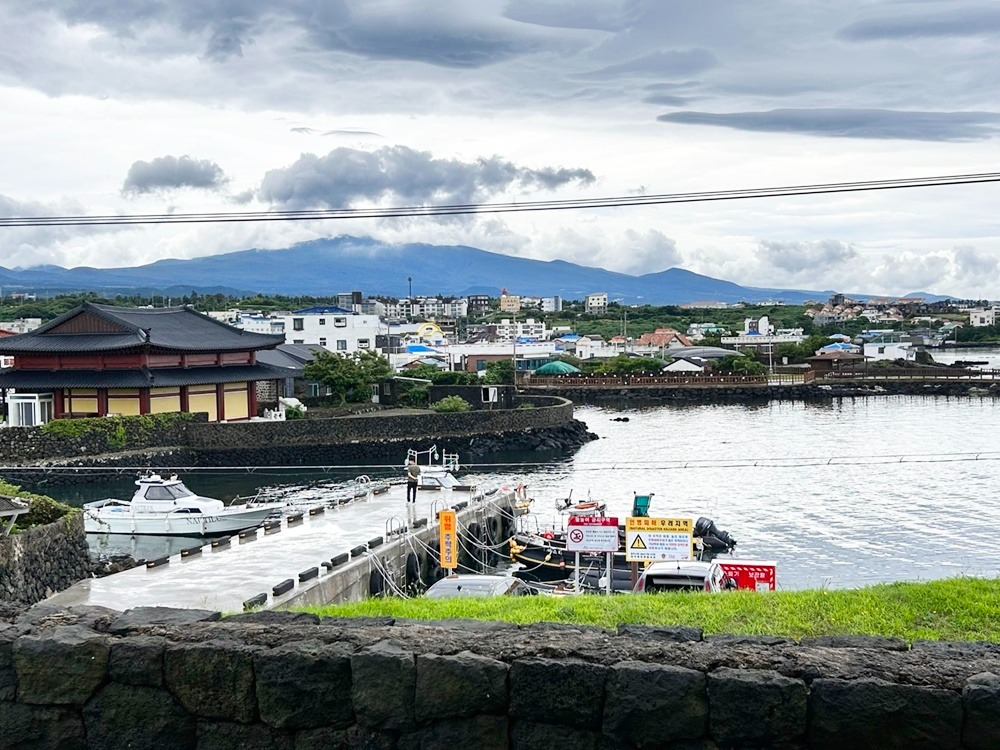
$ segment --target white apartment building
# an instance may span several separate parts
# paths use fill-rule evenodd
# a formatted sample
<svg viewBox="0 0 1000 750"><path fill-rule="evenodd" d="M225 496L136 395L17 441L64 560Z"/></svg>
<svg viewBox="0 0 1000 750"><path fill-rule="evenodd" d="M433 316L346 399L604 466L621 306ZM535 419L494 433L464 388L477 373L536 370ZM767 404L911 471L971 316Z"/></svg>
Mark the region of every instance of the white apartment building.
<svg viewBox="0 0 1000 750"><path fill-rule="evenodd" d="M459 318L467 317L468 311L468 300L463 298L451 299L439 299L435 297L426 298L402 299L397 302L384 303L384 315L389 318L400 320L409 320L415 317L426 318L438 318L442 317Z"/></svg>
<svg viewBox="0 0 1000 750"><path fill-rule="evenodd" d="M281 320L284 330L285 342L291 344L311 344L318 345L337 353L348 354L360 351L375 350L375 340L377 335L386 333L387 327L377 316L356 314L342 308L318 306L304 309L282 316Z"/></svg>
<svg viewBox="0 0 1000 750"><path fill-rule="evenodd" d="M970 325L973 327L979 327L992 326L996 325L996 319L997 307L986 309L969 309Z"/></svg>
<svg viewBox="0 0 1000 750"><path fill-rule="evenodd" d="M531 338L538 341L547 339L547 330L544 321L539 321L529 318L522 321L513 321L509 319L502 319L496 326L498 340L505 342L513 341L517 338Z"/></svg>
<svg viewBox="0 0 1000 750"><path fill-rule="evenodd" d="M593 314L597 315L606 313L608 306L608 296L606 292L604 293L595 293L586 295L584 303L584 313Z"/></svg>
<svg viewBox="0 0 1000 750"><path fill-rule="evenodd" d="M773 346L780 343L798 343L805 340L804 330L800 328L792 329L776 329L766 315L758 319L749 318L745 319L744 330L741 334L734 336L724 336L720 339L723 345L729 344L744 348L773 350Z"/></svg>
<svg viewBox="0 0 1000 750"><path fill-rule="evenodd" d="M560 296L556 295L554 296L541 298L540 303L540 310L543 312L562 312L562 300Z"/></svg>

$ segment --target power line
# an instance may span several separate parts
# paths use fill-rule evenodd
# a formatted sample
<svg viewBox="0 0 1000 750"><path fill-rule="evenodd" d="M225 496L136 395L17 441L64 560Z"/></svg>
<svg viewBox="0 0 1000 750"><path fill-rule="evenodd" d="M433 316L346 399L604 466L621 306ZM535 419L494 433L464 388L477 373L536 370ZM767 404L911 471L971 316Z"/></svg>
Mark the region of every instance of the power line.
<svg viewBox="0 0 1000 750"><path fill-rule="evenodd" d="M893 454L842 456L815 456L748 458L680 459L654 464L644 461L565 462L555 465L575 471L604 471L617 469L644 470L710 469L717 468L793 468L819 466L831 467L904 464L931 464L965 462L1000 461L1000 451L918 454ZM247 466L211 466L164 467L165 472L236 474L274 476L280 473L303 473L307 472L340 473L350 471L400 471L400 464L387 464ZM148 470L151 466L118 467L100 466L0 466L0 473L48 473L52 474L113 473L121 475ZM519 470L554 467L551 462L531 462L469 463L463 462L460 469L479 471L504 469Z"/></svg>
<svg viewBox="0 0 1000 750"><path fill-rule="evenodd" d="M100 226L291 221L338 220L376 218L391 218L592 209L754 199L759 198L858 192L1000 182L1000 172L803 185L763 188L665 194L501 203L483 203L375 208L350 208L286 211L188 213L78 216L67 215L0 218L0 227L83 226Z"/></svg>

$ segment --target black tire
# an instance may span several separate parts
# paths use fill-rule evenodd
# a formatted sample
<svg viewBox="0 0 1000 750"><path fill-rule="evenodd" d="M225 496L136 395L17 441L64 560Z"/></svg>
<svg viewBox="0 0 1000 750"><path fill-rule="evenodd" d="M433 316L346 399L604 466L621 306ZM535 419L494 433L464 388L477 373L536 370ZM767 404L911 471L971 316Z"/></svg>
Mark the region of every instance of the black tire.
<svg viewBox="0 0 1000 750"><path fill-rule="evenodd" d="M471 523L468 532L469 538L468 540L469 554L473 567L480 570L484 564L484 556L482 547L484 538L482 528L479 523Z"/></svg>
<svg viewBox="0 0 1000 750"><path fill-rule="evenodd" d="M406 558L405 573L406 583L407 587L413 587L419 585L421 576L420 563L419 559L416 554L410 552Z"/></svg>
<svg viewBox="0 0 1000 750"><path fill-rule="evenodd" d="M371 596L385 596L388 587L385 578L385 577L381 571L374 568L370 574L369 583L369 592Z"/></svg>

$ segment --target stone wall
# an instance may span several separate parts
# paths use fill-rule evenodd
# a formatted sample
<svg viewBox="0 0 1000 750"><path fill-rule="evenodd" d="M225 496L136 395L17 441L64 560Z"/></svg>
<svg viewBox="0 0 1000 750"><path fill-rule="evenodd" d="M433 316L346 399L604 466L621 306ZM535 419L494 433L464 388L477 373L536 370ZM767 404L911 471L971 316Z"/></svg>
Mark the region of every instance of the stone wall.
<svg viewBox="0 0 1000 750"><path fill-rule="evenodd" d="M22 468L7 468L2 476L27 488L86 482L97 474L112 475L116 467L254 466L323 466L401 463L408 447L422 450L434 445L470 459L499 451L570 451L597 437L573 417L573 404L559 397L543 396L519 399L519 403L530 403L533 407L499 411L440 414L428 412L394 414L379 411L326 419L314 418L285 421L267 421L220 424L203 422L188 423L181 429L166 431L157 440L147 435L144 443L126 452L90 452L82 448L67 458L58 449L54 455L20 453L22 461L8 459L11 464L27 464Z"/></svg>
<svg viewBox="0 0 1000 750"><path fill-rule="evenodd" d="M698 629L621 626L615 631L566 626L454 621L431 623L375 618L348 620L278 612L243 615L220 621L218 613L193 610L137 609L122 615L99 607L58 610L41 605L21 614L0 611L0 747L209 749L214 748L394 748L571 749L677 748L708 750L739 748L893 748L946 750L1000 748L1000 644L905 643L880 638L816 638L797 643L783 638L725 636L704 638Z"/></svg>
<svg viewBox="0 0 1000 750"><path fill-rule="evenodd" d="M90 555L84 532L82 513L74 512L50 524L30 529L20 534L0 537L0 601L17 601L32 604L89 576L91 571Z"/></svg>
<svg viewBox="0 0 1000 750"><path fill-rule="evenodd" d="M109 442L108 433L100 430L91 430L77 437L71 437L50 433L39 427L9 427L2 430L3 439L0 443L0 462L8 464L23 464L49 459L92 456L120 451L121 447L116 447ZM186 444L185 434L188 428L207 419L207 414L191 415L191 420L176 423L164 429L147 429L141 418L128 417L116 418L123 428L127 448L134 450Z"/></svg>

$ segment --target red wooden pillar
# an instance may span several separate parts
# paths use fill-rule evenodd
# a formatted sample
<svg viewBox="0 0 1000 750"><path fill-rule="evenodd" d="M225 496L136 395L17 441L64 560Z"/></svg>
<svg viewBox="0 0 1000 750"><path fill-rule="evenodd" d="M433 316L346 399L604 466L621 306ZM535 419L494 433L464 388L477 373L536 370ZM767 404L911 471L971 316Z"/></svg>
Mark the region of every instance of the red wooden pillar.
<svg viewBox="0 0 1000 750"><path fill-rule="evenodd" d="M189 399L188 386L182 385L180 388L180 412L189 412Z"/></svg>
<svg viewBox="0 0 1000 750"><path fill-rule="evenodd" d="M65 405L64 396L64 389L54 389L53 414L53 419L59 419L63 417Z"/></svg>
<svg viewBox="0 0 1000 750"><path fill-rule="evenodd" d="M225 384L221 383L216 384L217 416L217 421L221 422L225 420Z"/></svg>
<svg viewBox="0 0 1000 750"><path fill-rule="evenodd" d="M258 416L257 411L257 393L256 382L252 381L248 381L247 385L248 391L248 402L249 406L248 413L248 417L252 419L253 417Z"/></svg>
<svg viewBox="0 0 1000 750"><path fill-rule="evenodd" d="M141 388L139 396L139 414L149 414L151 409L150 392L150 388Z"/></svg>
<svg viewBox="0 0 1000 750"><path fill-rule="evenodd" d="M108 391L104 388L99 388L97 391L97 406L98 416L105 416L108 412Z"/></svg>

